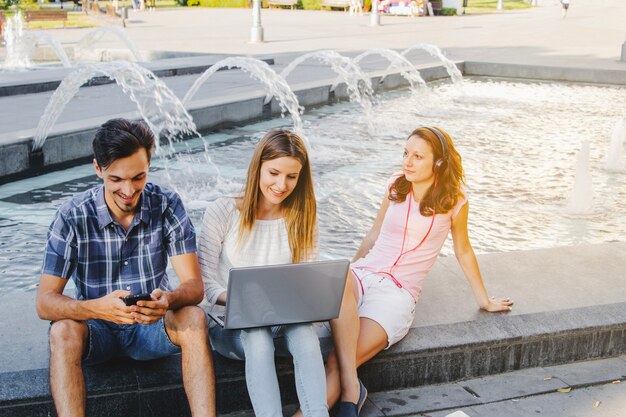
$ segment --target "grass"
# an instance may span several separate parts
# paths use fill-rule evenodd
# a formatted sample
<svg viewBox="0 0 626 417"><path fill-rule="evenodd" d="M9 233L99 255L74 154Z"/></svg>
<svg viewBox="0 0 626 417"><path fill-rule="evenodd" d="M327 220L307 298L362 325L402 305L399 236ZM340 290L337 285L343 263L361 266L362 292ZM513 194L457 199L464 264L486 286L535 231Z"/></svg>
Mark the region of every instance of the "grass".
<svg viewBox="0 0 626 417"><path fill-rule="evenodd" d="M65 27L63 21L35 21L27 23L23 22L25 29L32 29L37 30L41 29L70 28L83 28L101 26L81 11L71 11L71 1L68 5L68 19L65 23ZM6 20L13 17L17 10L10 9L8 10L2 10ZM45 5L44 7L28 7L29 10L37 10L46 9Z"/></svg>
<svg viewBox="0 0 626 417"><path fill-rule="evenodd" d="M65 9L68 10L68 19L65 23L62 21L35 21L28 23L24 22L24 28L37 30L42 29L71 28L83 28L96 27L102 25L90 17L94 14L86 15L83 11L73 10L73 2L65 0L64 5ZM175 0L156 0L156 8L167 8L180 7ZM54 9L51 7L46 7L46 5L41 5L34 3L23 5L22 10ZM0 11L4 14L6 20L12 17L17 11L12 7L8 9L3 9L0 7ZM132 3L129 1L119 1L119 7L132 7ZM113 1L101 1L98 3L102 6L108 4L113 4ZM0 6L4 4L1 0Z"/></svg>
<svg viewBox="0 0 626 417"><path fill-rule="evenodd" d="M465 8L465 14L471 14L497 12L497 0L468 0L468 7ZM532 7L529 3L523 0L503 0L503 4L504 10L511 10L524 9Z"/></svg>
<svg viewBox="0 0 626 417"><path fill-rule="evenodd" d="M82 12L78 11L68 11L68 20L66 21L64 26L62 21L34 21L24 25L29 29L51 29L67 27L68 28L84 28L100 26L99 24L95 22Z"/></svg>
<svg viewBox="0 0 626 417"><path fill-rule="evenodd" d="M157 9L162 8L174 8L179 6L175 0L156 0L155 3ZM118 1L119 7L132 7L132 4L130 0L126 1ZM107 4L113 5L113 1L99 1L99 5L103 6ZM146 3L147 5L147 0Z"/></svg>

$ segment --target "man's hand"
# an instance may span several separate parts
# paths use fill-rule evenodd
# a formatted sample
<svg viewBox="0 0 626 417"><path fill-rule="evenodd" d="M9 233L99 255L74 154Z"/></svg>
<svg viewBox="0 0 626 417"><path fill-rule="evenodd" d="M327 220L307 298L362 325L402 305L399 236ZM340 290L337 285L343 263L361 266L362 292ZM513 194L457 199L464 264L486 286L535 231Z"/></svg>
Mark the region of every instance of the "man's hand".
<svg viewBox="0 0 626 417"><path fill-rule="evenodd" d="M130 307L126 306L122 299L124 297L131 294L129 291L117 290L105 296L93 301L95 306L94 311L97 318L119 324L134 324L135 322L132 316Z"/></svg>
<svg viewBox="0 0 626 417"><path fill-rule="evenodd" d="M135 323L144 324L151 324L163 318L169 308L169 301L167 296L167 292L165 292L160 289L155 289L151 294L152 301L138 301L136 305L129 307L131 316Z"/></svg>

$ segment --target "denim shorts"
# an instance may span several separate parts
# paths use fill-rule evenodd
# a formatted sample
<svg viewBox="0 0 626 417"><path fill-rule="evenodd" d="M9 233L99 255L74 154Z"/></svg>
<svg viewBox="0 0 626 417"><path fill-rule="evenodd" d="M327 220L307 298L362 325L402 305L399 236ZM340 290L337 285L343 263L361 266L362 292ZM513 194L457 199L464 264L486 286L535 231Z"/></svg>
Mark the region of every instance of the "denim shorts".
<svg viewBox="0 0 626 417"><path fill-rule="evenodd" d="M114 358L125 357L137 360L150 360L172 355L181 352L180 347L172 343L166 331L163 319L151 324L136 324L128 325L112 323L104 320L86 320L89 331L88 340L89 344L87 352L83 359L83 363L91 365L103 362Z"/></svg>

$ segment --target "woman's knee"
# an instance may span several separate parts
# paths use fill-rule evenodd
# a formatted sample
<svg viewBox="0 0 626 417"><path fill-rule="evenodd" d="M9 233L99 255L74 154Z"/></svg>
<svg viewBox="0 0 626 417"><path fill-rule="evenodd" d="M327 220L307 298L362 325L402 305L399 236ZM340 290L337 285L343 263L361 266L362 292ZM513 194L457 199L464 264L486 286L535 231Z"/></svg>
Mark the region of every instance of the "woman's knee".
<svg viewBox="0 0 626 417"><path fill-rule="evenodd" d="M86 323L68 319L66 320L60 320L52 323L50 330L50 344L51 352L53 353L57 350L68 352L76 352L82 354L88 334L88 329Z"/></svg>
<svg viewBox="0 0 626 417"><path fill-rule="evenodd" d="M241 335L241 341L245 354L246 360L249 360L255 357L264 357L268 355L274 355L275 350L273 337L269 328L257 328L253 329L242 330Z"/></svg>
<svg viewBox="0 0 626 417"><path fill-rule="evenodd" d="M296 354L311 355L309 354L321 355L319 340L311 324L305 324L303 325L298 325L288 326L285 330L285 336L287 343L287 347L292 355Z"/></svg>

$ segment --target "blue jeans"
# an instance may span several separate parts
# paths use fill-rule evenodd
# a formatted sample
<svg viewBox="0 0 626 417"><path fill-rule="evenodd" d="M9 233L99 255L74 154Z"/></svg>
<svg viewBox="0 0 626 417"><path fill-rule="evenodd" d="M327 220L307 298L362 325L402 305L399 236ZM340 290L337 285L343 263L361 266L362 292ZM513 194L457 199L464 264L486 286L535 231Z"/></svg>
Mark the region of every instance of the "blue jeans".
<svg viewBox="0 0 626 417"><path fill-rule="evenodd" d="M214 349L223 356L231 359L245 360L246 383L256 417L283 417L280 393L274 360L275 354L284 355L290 353L293 357L296 388L301 409L305 417L328 417L326 398L326 383L324 365L317 336L310 323L281 326L256 328L243 330L226 330L218 325L210 329L210 338Z"/></svg>
<svg viewBox="0 0 626 417"><path fill-rule="evenodd" d="M88 341L89 348L82 362L89 365L100 363L116 357L126 357L137 360L149 360L169 356L176 353L180 353L180 348L172 343L166 331L163 319L148 325L143 324L123 325L98 319L86 321L89 331Z"/></svg>

